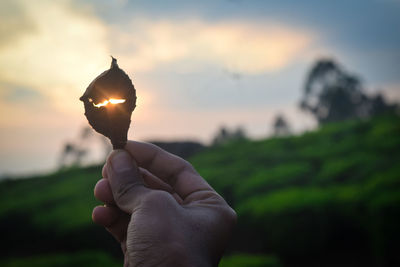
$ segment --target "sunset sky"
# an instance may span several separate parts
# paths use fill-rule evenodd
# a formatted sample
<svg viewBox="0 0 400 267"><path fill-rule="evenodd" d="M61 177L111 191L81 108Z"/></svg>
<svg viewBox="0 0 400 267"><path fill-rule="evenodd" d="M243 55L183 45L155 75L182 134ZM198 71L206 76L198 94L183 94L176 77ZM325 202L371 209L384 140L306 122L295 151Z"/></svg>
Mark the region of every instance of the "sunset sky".
<svg viewBox="0 0 400 267"><path fill-rule="evenodd" d="M92 80L111 65L111 55L118 59L118 65L130 75L137 90L138 102L132 118L133 123L129 135L131 139L143 140L156 139L170 140L193 139L208 143L221 124L233 128L243 125L250 137L259 138L270 134L270 126L276 113L283 113L297 133L316 126L313 118L299 111L297 107L306 74L315 60L321 57L334 57L346 70L360 75L367 91L372 94L380 91L390 101L400 101L400 0L340 1L293 1L219 0L185 1L159 0L155 1L99 0L84 1L76 0L1 0L0 8L0 175L48 171L55 168L64 143L76 139L81 128L87 125L82 103L78 99Z"/></svg>

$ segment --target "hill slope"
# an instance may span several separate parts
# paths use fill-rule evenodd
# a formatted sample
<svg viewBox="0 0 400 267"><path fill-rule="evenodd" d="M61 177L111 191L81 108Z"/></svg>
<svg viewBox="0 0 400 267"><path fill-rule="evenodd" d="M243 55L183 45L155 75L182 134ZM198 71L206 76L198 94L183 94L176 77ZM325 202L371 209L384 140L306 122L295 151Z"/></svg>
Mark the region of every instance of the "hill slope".
<svg viewBox="0 0 400 267"><path fill-rule="evenodd" d="M307 133L298 137L279 138L230 144L212 149L205 153L192 158L192 162L216 190L225 196L238 213L239 217L238 233L231 248L235 250L254 252L270 252L278 254L285 264L294 264L298 263L324 265L326 260L336 264L352 263L366 266L383 264L391 265L394 261L398 262L395 240L400 240L400 232L397 226L400 222L400 118L388 116L375 118L367 121L350 121L328 125L318 131Z"/></svg>
<svg viewBox="0 0 400 267"><path fill-rule="evenodd" d="M190 161L218 192L222 194L238 213L239 219L237 230L229 251L243 253L274 254L277 258L258 256L252 260L248 254L239 254L223 261L224 266L234 266L232 262L259 262L255 266L278 266L278 259L286 266L302 263L312 265L347 263L354 266L361 265L367 266L390 265L396 262L395 242L400 239L398 227L400 215L400 118L388 116L365 121L352 121L328 125L317 131L308 133L301 136L234 143L208 149L192 157ZM93 196L93 188L101 174L101 166L67 170L46 176L29 179L4 181L0 183L0 225L3 230L0 258L52 254L52 260L65 259L65 255L76 255L86 260L97 253L120 257L119 247L105 231L91 222L91 210L97 203ZM105 266L110 266L111 258L107 258Z"/></svg>

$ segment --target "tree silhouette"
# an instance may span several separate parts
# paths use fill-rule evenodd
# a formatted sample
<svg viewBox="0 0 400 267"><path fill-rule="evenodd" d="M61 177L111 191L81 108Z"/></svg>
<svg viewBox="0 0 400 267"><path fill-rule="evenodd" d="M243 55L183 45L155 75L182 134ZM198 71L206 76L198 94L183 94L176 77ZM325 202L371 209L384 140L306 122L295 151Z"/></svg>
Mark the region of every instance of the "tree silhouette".
<svg viewBox="0 0 400 267"><path fill-rule="evenodd" d="M381 95L374 96L369 96L365 94L360 79L355 75L349 73L342 69L336 62L331 59L321 59L312 67L305 84L303 98L300 105L302 109L309 111L314 114L320 125L327 122L338 121L354 118L363 118L387 111L395 111L395 106L387 104Z"/></svg>
<svg viewBox="0 0 400 267"><path fill-rule="evenodd" d="M63 146L60 156L59 161L59 168L64 168L74 166L81 166L84 161L89 155L93 146L96 142L100 144L103 152L103 162L106 158L110 152L112 148L110 143L108 139L102 135L95 133L93 129L88 126L86 126L81 129L80 133L77 138L73 141L66 142Z"/></svg>
<svg viewBox="0 0 400 267"><path fill-rule="evenodd" d="M64 147L60 156L59 163L59 168L64 168L68 166L81 166L83 157L87 154L87 150L81 148L75 144L67 142L64 146Z"/></svg>
<svg viewBox="0 0 400 267"><path fill-rule="evenodd" d="M218 130L218 132L214 138L213 137L212 145L220 145L226 143L226 142L243 140L247 139L247 136L244 128L240 126L235 130L230 130L223 126Z"/></svg>
<svg viewBox="0 0 400 267"><path fill-rule="evenodd" d="M290 135L290 127L283 115L279 114L276 117L273 125L274 129L274 135L277 136L285 136Z"/></svg>

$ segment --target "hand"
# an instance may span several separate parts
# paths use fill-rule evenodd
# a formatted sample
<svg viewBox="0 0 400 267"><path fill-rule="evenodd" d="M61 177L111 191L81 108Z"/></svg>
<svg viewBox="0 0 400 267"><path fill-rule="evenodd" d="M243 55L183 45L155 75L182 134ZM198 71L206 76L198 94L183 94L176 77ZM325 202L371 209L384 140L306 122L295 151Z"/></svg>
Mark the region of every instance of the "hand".
<svg viewBox="0 0 400 267"><path fill-rule="evenodd" d="M195 170L188 162L161 149L151 144L129 141L124 150L116 150L111 153L103 169L103 178L95 185L95 197L106 204L96 207L93 211L92 217L94 222L104 226L121 244L124 255L124 266L217 266L225 248L236 220L236 214L223 199Z"/></svg>

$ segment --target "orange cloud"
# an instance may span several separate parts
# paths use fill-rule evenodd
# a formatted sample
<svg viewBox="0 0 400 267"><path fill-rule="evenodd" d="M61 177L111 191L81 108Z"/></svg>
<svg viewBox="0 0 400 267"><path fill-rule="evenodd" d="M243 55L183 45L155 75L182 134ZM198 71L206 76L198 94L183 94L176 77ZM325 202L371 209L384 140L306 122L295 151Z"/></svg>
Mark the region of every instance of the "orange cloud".
<svg viewBox="0 0 400 267"><path fill-rule="evenodd" d="M159 21L135 20L131 24L128 31L123 31L114 28L114 39L118 39L116 47L124 51L125 57L131 59L130 63L136 71L151 70L159 64L171 63L185 61L185 67L190 69L203 66L207 64L212 64L237 71L251 74L269 71L277 71L298 59L309 49L315 37L310 32L290 26L274 23L262 25L240 22L227 22L215 24L191 20L183 22L171 21Z"/></svg>
<svg viewBox="0 0 400 267"><path fill-rule="evenodd" d="M30 31L22 35L11 44L7 44L0 47L0 61L4 63L0 65L0 82L19 85L34 88L50 98L52 105L63 110L73 108L77 98L93 77L103 70L109 53L105 40L106 32L104 25L90 13L78 12L72 8L68 1L21 1L15 0L14 4L19 6L21 19L28 16L32 24L32 29L20 29ZM13 25L13 21L6 19L5 24ZM2 35L8 32L1 32Z"/></svg>

